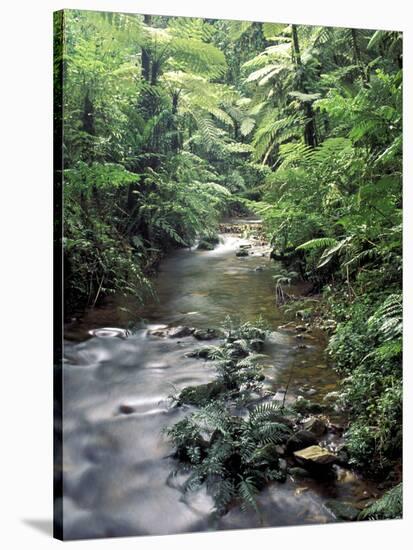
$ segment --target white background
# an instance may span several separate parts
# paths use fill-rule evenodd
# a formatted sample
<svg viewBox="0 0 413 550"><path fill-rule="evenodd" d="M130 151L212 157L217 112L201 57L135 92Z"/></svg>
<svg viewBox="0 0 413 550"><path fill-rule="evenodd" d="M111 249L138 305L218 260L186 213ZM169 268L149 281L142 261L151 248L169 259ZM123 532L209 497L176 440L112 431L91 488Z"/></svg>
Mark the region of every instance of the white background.
<svg viewBox="0 0 413 550"><path fill-rule="evenodd" d="M413 20L409 11L409 1L353 0L340 1L298 0L281 2L265 0L227 2L220 0L194 3L187 0L166 1L96 0L24 2L20 0L6 0L1 9L0 50L1 99L0 136L1 140L0 187L0 419L1 423L0 440L0 542L3 548L41 549L63 544L51 538L50 529L52 514L52 172L52 10L64 8L101 9L148 13L213 17L404 30L406 80L404 125L406 130L405 153L405 281L411 280L412 190L406 185L412 178L411 152L412 138L412 42ZM236 546L240 548L267 547L348 549L353 547L382 549L411 547L412 527L411 477L412 461L412 408L405 398L405 519L401 521L253 530L247 531L75 542L65 544L78 548L135 548L152 549L166 546L181 549ZM411 397L411 323L412 283L405 285L405 397Z"/></svg>

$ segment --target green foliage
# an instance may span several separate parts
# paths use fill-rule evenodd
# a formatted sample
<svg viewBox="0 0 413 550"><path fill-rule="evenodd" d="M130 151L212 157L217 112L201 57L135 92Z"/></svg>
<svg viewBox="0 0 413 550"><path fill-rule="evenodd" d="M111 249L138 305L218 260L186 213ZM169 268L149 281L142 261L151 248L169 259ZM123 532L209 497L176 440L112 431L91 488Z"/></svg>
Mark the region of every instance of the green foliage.
<svg viewBox="0 0 413 550"><path fill-rule="evenodd" d="M104 296L114 292L132 293L143 299L150 290L149 273L162 255L173 248L193 245L197 238L215 235L223 212L251 210L259 215L275 256L286 264L274 279L279 302L289 302L283 287L300 277L311 281L314 292L322 292L337 329L330 341L329 352L343 379L343 398L351 419L346 441L353 463L376 473L390 468L401 456L402 261L402 33L293 25L65 11L62 49L56 48L55 85L58 92L63 72L64 246L66 311L94 305ZM260 469L257 457L252 458L252 443L261 452L279 428L263 423L248 432L252 419L236 420L225 410L226 430L219 430L219 442L204 440L199 428L200 416L187 420L188 440L186 460L199 469L190 486L220 477L212 489L219 510L238 497L254 508L255 494L265 480L278 478L278 467ZM212 385L187 390L181 401L224 407L224 401L243 403L261 388L260 352L265 335L264 327L232 324L224 345L203 354L215 363L217 378ZM312 314L306 304L288 305L293 313L303 317ZM218 412L207 408L205 414L212 430ZM245 449L236 445L242 436Z"/></svg>
<svg viewBox="0 0 413 550"><path fill-rule="evenodd" d="M176 454L185 470L189 467L191 472L183 487L184 491L199 489L204 483L214 499L216 511L221 514L225 513L232 502L240 501L243 509L251 508L258 512L256 496L266 483L276 480L281 481L285 479L285 475L280 470L278 464L279 457L275 447L277 443L284 441L290 430L282 421L283 412L277 405L269 404L255 407L247 418L231 415L223 403L212 402L181 420L166 432L176 448Z"/></svg>
<svg viewBox="0 0 413 550"><path fill-rule="evenodd" d="M255 159L270 167L258 201L247 203L262 219L276 259L283 259L285 272L293 270L312 282L315 291L322 291L329 302L328 316L338 322L337 329L330 341L329 352L338 370L343 376L343 397L350 414L350 427L346 436L348 449L354 464L368 468L373 475L388 470L401 454L401 402L402 302L401 298L402 106L401 33L352 31L348 29L309 28L295 25L272 31L266 28L263 33L273 43L243 63L245 86L251 98L249 105L250 116L256 120L252 140ZM288 285L289 278L281 274L274 279L279 302L284 303L283 285Z"/></svg>
<svg viewBox="0 0 413 550"><path fill-rule="evenodd" d="M225 323L227 335L222 345L205 347L192 355L196 357L203 357L213 361L216 373L216 377L213 382L198 386L185 388L176 399L179 404L189 404L201 406L209 403L211 399L225 401L231 400L239 404L247 402L253 393L261 390L264 377L260 363L266 359L265 355L258 353L263 347L266 334L263 324L258 319L256 324L248 323L238 323L228 317Z"/></svg>
<svg viewBox="0 0 413 550"><path fill-rule="evenodd" d="M200 233L213 233L216 229L220 214L226 207L231 192L219 180L225 180L210 161L211 152L221 159L249 152L247 144L238 143L220 126L233 127L233 119L226 109L238 100L239 95L227 85L216 82L226 71L226 56L213 42L215 27L200 19L170 19L166 27L155 27L151 18L121 14L112 15L75 11L65 11L62 64L64 71L64 155L65 253L67 310L94 304L102 297L113 292L133 293L143 299L149 286L147 273L163 252L175 246L190 246ZM228 166L229 172L237 164L234 159ZM241 179L234 189L242 189Z"/></svg>
<svg viewBox="0 0 413 550"><path fill-rule="evenodd" d="M400 483L385 493L382 497L366 508L359 514L359 519L373 519L377 520L390 519L401 519L403 512L403 484Z"/></svg>
<svg viewBox="0 0 413 550"><path fill-rule="evenodd" d="M225 513L232 502L240 501L243 510L249 507L258 512L255 495L270 481L285 481L285 472L280 471L276 445L285 441L291 431L288 420L284 418L288 411L275 403L266 403L251 407L253 395L261 392L264 376L258 364L265 356L255 351L262 348L266 333L264 324L259 320L255 323L241 323L228 317L225 322L226 336L224 343L218 346L205 347L193 353L192 357L202 357L213 361L216 371L216 378L207 384L185 387L175 399L178 405L187 404L200 408L165 431L175 448L175 456L180 461L179 469L191 473L183 485L183 491L199 489L204 483L214 499L216 510L220 514ZM244 406L245 416L234 414L234 407Z"/></svg>
<svg viewBox="0 0 413 550"><path fill-rule="evenodd" d="M336 365L346 376L343 383L343 398L350 411L353 421L346 435L348 448L353 462L358 465L366 467L373 473L377 474L389 467L393 461L401 456L402 424L402 371L401 366L402 344L402 314L400 294L391 294L383 301L375 303L355 303L346 314L349 318L339 323L336 333L330 340L329 351Z"/></svg>

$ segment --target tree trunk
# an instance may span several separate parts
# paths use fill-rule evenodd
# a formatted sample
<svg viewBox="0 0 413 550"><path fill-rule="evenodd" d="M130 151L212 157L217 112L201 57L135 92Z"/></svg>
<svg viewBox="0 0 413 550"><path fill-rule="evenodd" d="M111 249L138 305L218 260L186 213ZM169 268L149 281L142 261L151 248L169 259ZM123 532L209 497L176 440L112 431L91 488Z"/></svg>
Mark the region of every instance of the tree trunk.
<svg viewBox="0 0 413 550"><path fill-rule="evenodd" d="M148 49L142 48L141 66L142 76L146 82L150 82L151 72L151 62L150 55ZM150 26L151 22L151 15L144 15L144 21L145 25Z"/></svg>
<svg viewBox="0 0 413 550"><path fill-rule="evenodd" d="M353 49L354 63L358 66L361 78L365 86L368 82L367 75L361 59L361 54L359 45L358 40L357 29L351 29L351 32Z"/></svg>
<svg viewBox="0 0 413 550"><path fill-rule="evenodd" d="M304 67L303 67L302 63L298 37L297 26L293 24L292 29L293 55L297 70L299 73L298 82L299 92L308 93L305 81ZM311 103L307 101L304 105L304 110L307 121L304 130L304 135L305 143L311 147L317 147L317 140L314 110Z"/></svg>

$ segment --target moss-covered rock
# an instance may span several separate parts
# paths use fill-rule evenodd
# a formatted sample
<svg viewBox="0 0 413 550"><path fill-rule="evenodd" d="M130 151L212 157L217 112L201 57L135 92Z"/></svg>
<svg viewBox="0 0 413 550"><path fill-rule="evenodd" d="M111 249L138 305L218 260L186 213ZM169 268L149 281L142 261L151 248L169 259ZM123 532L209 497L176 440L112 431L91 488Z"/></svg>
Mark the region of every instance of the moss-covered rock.
<svg viewBox="0 0 413 550"><path fill-rule="evenodd" d="M189 386L183 389L179 395L178 400L179 405L185 404L199 406L205 406L212 400L216 399L226 391L224 384L218 381L214 381L209 383L196 386Z"/></svg>
<svg viewBox="0 0 413 550"><path fill-rule="evenodd" d="M330 500L325 503L325 505L333 514L337 519L345 521L354 521L358 518L359 510L346 503L334 500Z"/></svg>
<svg viewBox="0 0 413 550"><path fill-rule="evenodd" d="M204 240L201 240L198 244L197 249L200 250L204 250L209 251L214 250L215 246L215 245Z"/></svg>
<svg viewBox="0 0 413 550"><path fill-rule="evenodd" d="M219 243L219 237L216 233L211 235L205 235L201 237L197 248L200 250L213 250Z"/></svg>

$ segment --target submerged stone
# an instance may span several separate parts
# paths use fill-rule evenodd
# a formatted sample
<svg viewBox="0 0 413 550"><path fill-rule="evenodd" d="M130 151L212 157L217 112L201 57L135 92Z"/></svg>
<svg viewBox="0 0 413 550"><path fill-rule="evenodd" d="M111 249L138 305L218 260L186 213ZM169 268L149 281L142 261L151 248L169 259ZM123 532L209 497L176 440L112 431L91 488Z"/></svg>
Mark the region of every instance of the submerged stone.
<svg viewBox="0 0 413 550"><path fill-rule="evenodd" d="M124 404L123 404L119 406L119 413L129 415L127 414L131 414L135 412L135 408L132 406Z"/></svg>
<svg viewBox="0 0 413 550"><path fill-rule="evenodd" d="M346 503L334 500L330 500L325 503L325 505L333 514L336 518L341 520L348 521L355 521L359 514L359 510L350 505Z"/></svg>

